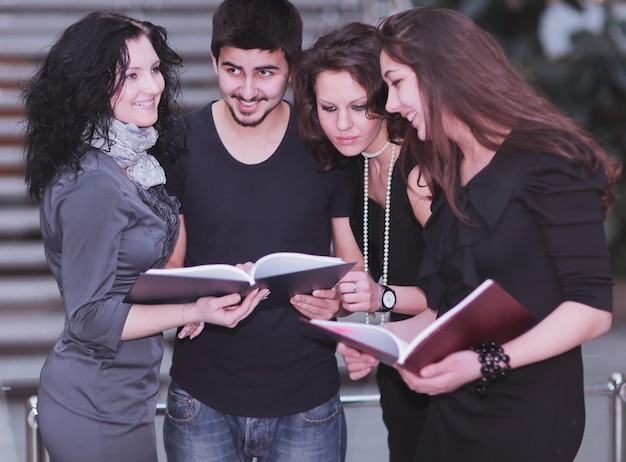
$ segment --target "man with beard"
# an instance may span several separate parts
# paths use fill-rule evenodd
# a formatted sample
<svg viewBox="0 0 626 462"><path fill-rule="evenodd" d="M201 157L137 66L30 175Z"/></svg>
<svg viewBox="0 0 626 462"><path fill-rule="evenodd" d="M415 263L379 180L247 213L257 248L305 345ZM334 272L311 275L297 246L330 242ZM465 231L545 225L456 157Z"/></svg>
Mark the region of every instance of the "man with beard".
<svg viewBox="0 0 626 462"><path fill-rule="evenodd" d="M289 79L289 62L301 51L302 21L295 7L287 0L224 0L214 13L211 52L221 98L188 115L187 153L167 170L167 189L181 201L181 234L170 266L188 266L213 263L246 264L272 252L287 251L328 256L331 250L346 261L363 261L350 227L351 188L342 171L321 172L321 164L306 150L298 134L293 107L283 99ZM237 329L227 330L207 325L197 339L175 343L164 430L166 451L170 462L203 460L310 461L344 461L346 443L345 420L339 397L339 379L335 355L335 344L300 320L299 311L310 317L333 318L341 308L333 290L322 290L310 295L295 295L289 301L273 300L271 293Z"/></svg>

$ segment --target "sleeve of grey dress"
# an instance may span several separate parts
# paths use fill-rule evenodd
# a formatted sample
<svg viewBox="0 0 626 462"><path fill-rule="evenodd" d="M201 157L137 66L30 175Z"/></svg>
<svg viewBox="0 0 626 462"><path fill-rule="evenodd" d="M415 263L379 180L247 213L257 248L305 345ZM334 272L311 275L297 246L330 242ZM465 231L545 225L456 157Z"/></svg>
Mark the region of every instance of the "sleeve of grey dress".
<svg viewBox="0 0 626 462"><path fill-rule="evenodd" d="M58 279L71 333L91 348L115 351L119 345L121 334L130 306L122 302L124 294L115 293L116 281L120 263L128 260L119 255L122 232L129 223L124 193L106 173L96 172L81 172L70 181L61 183L52 192L53 201L50 205L49 225L56 236L56 243L61 246Z"/></svg>

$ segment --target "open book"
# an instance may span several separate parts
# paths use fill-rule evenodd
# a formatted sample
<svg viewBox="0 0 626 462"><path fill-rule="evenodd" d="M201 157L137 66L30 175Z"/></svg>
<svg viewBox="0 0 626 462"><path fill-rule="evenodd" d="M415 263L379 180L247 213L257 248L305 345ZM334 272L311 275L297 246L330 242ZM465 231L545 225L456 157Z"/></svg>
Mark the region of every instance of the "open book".
<svg viewBox="0 0 626 462"><path fill-rule="evenodd" d="M530 329L536 322L533 316L514 298L493 280L487 279L459 303L426 327L409 344L382 326L350 322L315 320L306 321L324 330L333 338L357 349L375 356L382 362L389 365L397 364L411 370L416 371L427 365L441 360L451 353L476 346L485 341L492 341L502 344L520 335Z"/></svg>
<svg viewBox="0 0 626 462"><path fill-rule="evenodd" d="M125 302L147 304L180 303L191 302L205 296L220 296L232 293L239 293L244 297L253 287L270 288L270 298L282 297L287 299L294 294L308 294L317 289L331 289L354 266L356 262L347 263L336 257L322 256L288 252L280 252L267 255L257 260L249 272L235 266L226 264L212 264L181 268L159 269L152 269L140 274L133 286L125 298Z"/></svg>

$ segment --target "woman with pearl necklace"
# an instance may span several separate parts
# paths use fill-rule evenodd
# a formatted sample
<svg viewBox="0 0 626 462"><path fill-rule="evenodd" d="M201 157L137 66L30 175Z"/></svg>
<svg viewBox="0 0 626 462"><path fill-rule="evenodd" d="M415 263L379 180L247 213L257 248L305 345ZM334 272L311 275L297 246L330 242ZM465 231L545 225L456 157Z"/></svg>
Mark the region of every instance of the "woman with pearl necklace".
<svg viewBox="0 0 626 462"><path fill-rule="evenodd" d="M341 300L341 313L313 314L304 303L293 305L308 317L335 317L360 312L365 313L365 322L392 321L408 318L426 309L425 299L414 286L423 251L422 228L430 213L430 190L419 176L419 170L402 151L402 139L407 127L407 123L384 110L387 91L380 74L379 61L380 49L375 39L373 26L353 22L322 37L310 48L297 57L292 67L292 81L295 105L301 134L311 150L328 168L349 168L354 172L355 190L359 191L351 221L353 231L363 253L364 266L349 273L334 290ZM413 461L416 442L428 400L426 396L412 392L393 368L381 364L377 372L384 420L388 430L388 443L391 462Z"/></svg>

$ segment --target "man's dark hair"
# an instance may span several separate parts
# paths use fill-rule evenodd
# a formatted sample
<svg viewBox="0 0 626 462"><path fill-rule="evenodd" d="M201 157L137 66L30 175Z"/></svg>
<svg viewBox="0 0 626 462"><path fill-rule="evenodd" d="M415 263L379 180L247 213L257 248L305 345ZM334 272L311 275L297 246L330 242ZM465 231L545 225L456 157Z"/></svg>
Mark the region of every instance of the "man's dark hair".
<svg viewBox="0 0 626 462"><path fill-rule="evenodd" d="M225 46L248 50L257 49L269 51L283 50L288 64L301 51L302 43L302 19L296 7L287 0L224 0L215 11L212 20L213 24L211 50L215 59L219 60L220 50Z"/></svg>

